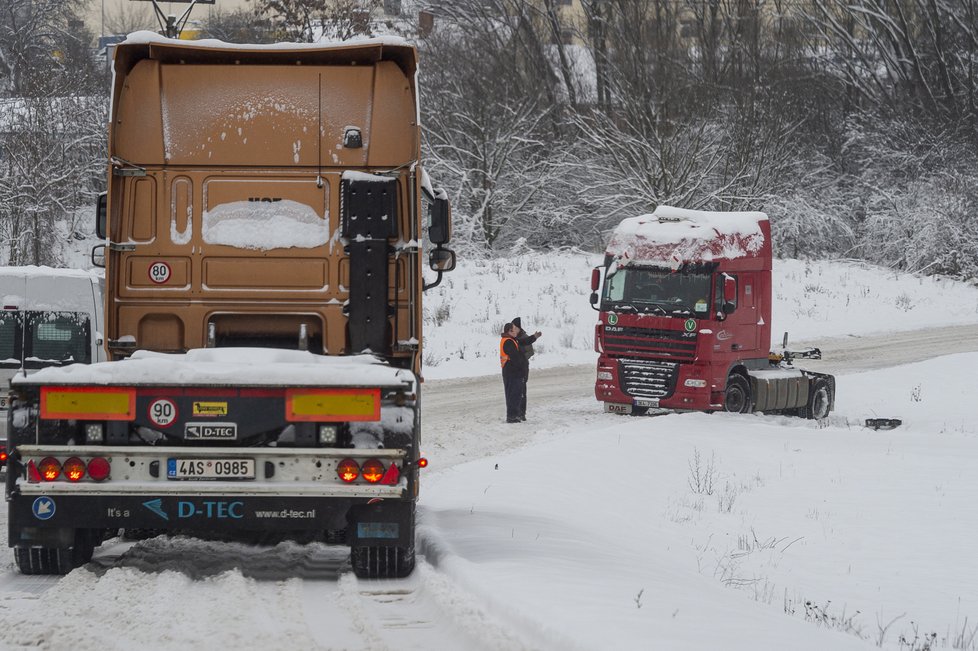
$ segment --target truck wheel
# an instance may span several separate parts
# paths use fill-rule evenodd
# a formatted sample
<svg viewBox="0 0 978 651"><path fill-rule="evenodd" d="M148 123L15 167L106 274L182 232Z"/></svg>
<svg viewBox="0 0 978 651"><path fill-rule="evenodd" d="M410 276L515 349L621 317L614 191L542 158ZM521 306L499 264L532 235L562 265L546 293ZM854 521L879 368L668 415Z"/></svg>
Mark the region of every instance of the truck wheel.
<svg viewBox="0 0 978 651"><path fill-rule="evenodd" d="M413 571L415 564L415 549L413 544L409 547L356 546L351 548L351 562L354 573L358 578L366 579L385 578L402 578L407 576Z"/></svg>
<svg viewBox="0 0 978 651"><path fill-rule="evenodd" d="M97 542L91 529L76 529L73 548L19 547L14 549L16 563L21 573L29 575L65 575L73 569L81 566L91 561Z"/></svg>
<svg viewBox="0 0 978 651"><path fill-rule="evenodd" d="M14 549L16 565L21 573L27 575L65 575L75 567L72 560L72 550L68 548L18 547Z"/></svg>
<svg viewBox="0 0 978 651"><path fill-rule="evenodd" d="M752 409L750 391L750 387L747 379L738 374L733 374L728 377L727 382L724 399L724 410L728 412L739 413L749 413Z"/></svg>
<svg viewBox="0 0 978 651"><path fill-rule="evenodd" d="M828 383L823 379L819 379L814 382L808 402L805 406L799 408L798 413L800 417L804 418L820 420L825 418L830 414L831 397Z"/></svg>

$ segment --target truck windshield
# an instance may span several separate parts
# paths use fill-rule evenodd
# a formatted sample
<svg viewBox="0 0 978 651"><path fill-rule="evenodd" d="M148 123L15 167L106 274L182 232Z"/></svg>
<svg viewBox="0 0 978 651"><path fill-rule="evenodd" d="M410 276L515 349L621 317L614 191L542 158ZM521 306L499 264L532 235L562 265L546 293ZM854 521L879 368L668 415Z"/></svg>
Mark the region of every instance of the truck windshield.
<svg viewBox="0 0 978 651"><path fill-rule="evenodd" d="M90 332L90 321L88 315L83 313L43 311L6 311L0 314L0 367L20 367L22 357L27 368L36 368L74 363L91 363Z"/></svg>
<svg viewBox="0 0 978 651"><path fill-rule="evenodd" d="M709 313L711 293L711 275L707 273L672 272L661 269L623 267L610 272L605 279L602 298L602 310L637 311L672 316L687 316L706 317Z"/></svg>

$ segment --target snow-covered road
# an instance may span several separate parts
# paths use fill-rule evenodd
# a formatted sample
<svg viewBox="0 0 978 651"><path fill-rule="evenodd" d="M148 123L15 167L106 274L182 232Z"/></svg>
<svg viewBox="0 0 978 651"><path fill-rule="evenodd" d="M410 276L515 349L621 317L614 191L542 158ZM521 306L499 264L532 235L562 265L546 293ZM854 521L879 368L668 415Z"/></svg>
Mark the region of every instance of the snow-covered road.
<svg viewBox="0 0 978 651"><path fill-rule="evenodd" d="M892 529L970 503L967 462L975 450L973 427L942 415L942 422L865 435L853 430L844 417L823 431L797 419L685 415L636 420L602 413L592 394L593 364L531 371L528 423L504 424L501 381L495 376L425 383L423 452L431 461L419 506L419 567L413 576L401 581L360 582L351 574L345 547L284 543L271 547L178 538L107 542L91 563L63 578L19 576L8 552L0 558L0 649L35 648L59 650L259 648L489 650L620 648L623 640L683 649L781 649L840 649L897 648L897 629L914 617L907 591L927 603L939 595L905 581L939 581L967 618L974 606L957 584L975 565L967 557L968 523L944 517L888 538ZM818 341L825 359L803 364L842 375L978 349L978 325ZM689 452L702 450L704 474L716 453L718 490L708 497L687 491ZM947 538L941 547L953 566L927 555L886 579L886 570L903 562L905 550L918 549L914 535ZM803 615L803 598L816 594L876 604L863 624L821 601ZM564 479L592 468L603 475L586 479L622 498L615 503L580 496ZM918 383L912 408L951 397L942 372ZM941 633L972 635L960 648L974 650L973 625L952 619ZM609 519L635 534L619 538L611 527L590 528L603 507ZM901 384L892 402L895 415L903 416L910 390ZM884 389L877 380L854 375L840 386ZM849 570L829 580L813 558ZM754 599L722 586L751 580ZM949 609L915 605L930 623ZM900 609L912 615L885 630ZM556 456L567 440L576 442L567 457ZM584 632L590 616L602 630ZM0 530L6 530L6 511L0 506ZM520 591L505 587L521 579Z"/></svg>

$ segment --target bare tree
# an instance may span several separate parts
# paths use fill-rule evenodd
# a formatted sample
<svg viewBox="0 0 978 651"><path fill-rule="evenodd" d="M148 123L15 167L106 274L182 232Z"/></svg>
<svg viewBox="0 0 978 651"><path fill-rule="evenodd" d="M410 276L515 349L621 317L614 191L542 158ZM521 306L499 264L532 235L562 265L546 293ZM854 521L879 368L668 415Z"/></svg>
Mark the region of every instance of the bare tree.
<svg viewBox="0 0 978 651"><path fill-rule="evenodd" d="M287 40L299 42L311 42L322 37L332 40L344 40L361 35L371 35L371 13L382 6L381 0L251 0L256 16L269 20L281 29L284 36Z"/></svg>

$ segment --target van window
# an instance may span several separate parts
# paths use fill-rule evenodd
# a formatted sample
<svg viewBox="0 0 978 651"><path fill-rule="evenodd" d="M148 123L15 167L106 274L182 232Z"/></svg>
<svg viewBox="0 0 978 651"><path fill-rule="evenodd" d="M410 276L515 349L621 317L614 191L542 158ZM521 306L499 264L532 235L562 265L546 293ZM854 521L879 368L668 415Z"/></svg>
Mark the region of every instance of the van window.
<svg viewBox="0 0 978 651"><path fill-rule="evenodd" d="M0 314L0 367L20 367L22 355L28 368L37 368L74 363L91 363L90 337L91 331L89 316L85 313L29 311L5 311Z"/></svg>
<svg viewBox="0 0 978 651"><path fill-rule="evenodd" d="M0 362L8 360L19 360L19 346L16 345L19 339L18 332L18 322L19 312L9 311L5 311L0 314Z"/></svg>
<svg viewBox="0 0 978 651"><path fill-rule="evenodd" d="M87 315L68 312L28 312L28 330L30 334L28 357L40 361L66 363L90 363L89 328L89 320Z"/></svg>

